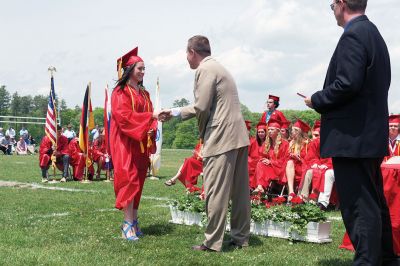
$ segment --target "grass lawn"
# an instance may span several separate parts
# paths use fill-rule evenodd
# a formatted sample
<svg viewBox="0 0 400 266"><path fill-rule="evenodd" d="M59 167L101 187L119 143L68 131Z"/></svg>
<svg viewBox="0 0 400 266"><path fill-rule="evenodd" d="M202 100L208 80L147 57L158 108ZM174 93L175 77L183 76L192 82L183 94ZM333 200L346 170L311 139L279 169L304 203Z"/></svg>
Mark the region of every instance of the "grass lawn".
<svg viewBox="0 0 400 266"><path fill-rule="evenodd" d="M333 220L332 243L322 245L298 242L292 244L287 240L257 236L251 236L250 247L242 250L235 250L225 247L223 253L206 253L191 251L190 246L202 243L203 237L203 229L195 226L173 225L168 222L171 217L165 198L173 198L183 193L183 187L180 183L172 187L165 187L163 183L168 178L174 175L184 158L191 155L190 150L164 150L162 156L162 166L159 181L147 180L144 189L139 214L142 230L146 236L137 243L131 243L122 239L119 228L123 217L121 212L114 209L114 195L112 183L98 181L88 184L73 182L42 185L48 188L54 187L79 189L79 191L64 191L22 186L0 187L0 265L213 265L347 265L351 264L353 253L337 249L345 231L341 220ZM0 181L14 181L28 183L40 183L41 178L38 163L38 156L0 156ZM329 216L340 216L339 212L330 212Z"/></svg>

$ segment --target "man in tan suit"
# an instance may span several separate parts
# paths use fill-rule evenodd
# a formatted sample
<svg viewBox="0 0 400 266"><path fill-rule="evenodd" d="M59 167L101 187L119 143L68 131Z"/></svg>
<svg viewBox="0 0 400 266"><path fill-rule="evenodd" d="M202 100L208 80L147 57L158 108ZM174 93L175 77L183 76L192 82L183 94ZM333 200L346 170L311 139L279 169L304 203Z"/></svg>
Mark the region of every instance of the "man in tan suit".
<svg viewBox="0 0 400 266"><path fill-rule="evenodd" d="M203 36L194 36L188 40L187 57L191 69L196 69L194 85L194 95L195 101L193 105L180 108L171 109L172 115L180 115L184 120L197 116L200 138L204 143L203 150L204 186L206 197L206 209L209 222L205 231L205 240L202 245L194 246L193 250L210 251L221 251L225 229L228 205L230 200L232 205L231 222L231 239L230 244L239 248L248 245L250 226L250 202L249 197L247 157L249 141L248 134L240 108L240 103L236 86L232 76L223 66L210 56L211 50L208 39Z"/></svg>

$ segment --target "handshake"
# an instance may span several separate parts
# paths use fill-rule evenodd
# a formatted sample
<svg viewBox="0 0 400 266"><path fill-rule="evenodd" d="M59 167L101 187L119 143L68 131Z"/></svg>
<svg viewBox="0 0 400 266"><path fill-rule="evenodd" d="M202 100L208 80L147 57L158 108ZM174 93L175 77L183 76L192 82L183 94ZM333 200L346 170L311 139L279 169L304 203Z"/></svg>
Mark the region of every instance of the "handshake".
<svg viewBox="0 0 400 266"><path fill-rule="evenodd" d="M153 114L153 118L159 120L157 121L164 122L169 120L173 117L171 116L178 116L174 114L173 110L169 109L162 109L164 110L154 111Z"/></svg>

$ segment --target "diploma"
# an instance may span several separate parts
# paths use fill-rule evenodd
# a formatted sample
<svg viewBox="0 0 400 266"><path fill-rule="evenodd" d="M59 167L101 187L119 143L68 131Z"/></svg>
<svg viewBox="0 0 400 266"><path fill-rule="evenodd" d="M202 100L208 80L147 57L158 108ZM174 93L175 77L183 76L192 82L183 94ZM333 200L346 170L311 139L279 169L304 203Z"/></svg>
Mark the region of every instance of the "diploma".
<svg viewBox="0 0 400 266"><path fill-rule="evenodd" d="M302 94L297 92L297 95L303 98L308 98L306 96Z"/></svg>

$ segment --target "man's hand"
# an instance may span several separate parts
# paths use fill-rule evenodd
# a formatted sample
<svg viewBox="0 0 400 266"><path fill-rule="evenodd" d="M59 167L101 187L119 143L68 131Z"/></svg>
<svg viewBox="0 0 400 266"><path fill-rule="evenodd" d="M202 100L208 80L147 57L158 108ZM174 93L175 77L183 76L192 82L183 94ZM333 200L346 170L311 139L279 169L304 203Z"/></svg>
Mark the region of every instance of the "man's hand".
<svg viewBox="0 0 400 266"><path fill-rule="evenodd" d="M157 119L159 121L164 122L169 120L170 118L171 120L172 114L171 116L171 111L167 109L167 110L154 111L153 114L153 118Z"/></svg>
<svg viewBox="0 0 400 266"><path fill-rule="evenodd" d="M314 109L312 103L312 102L310 97L308 97L304 99L304 101L307 107L308 106L310 108Z"/></svg>

